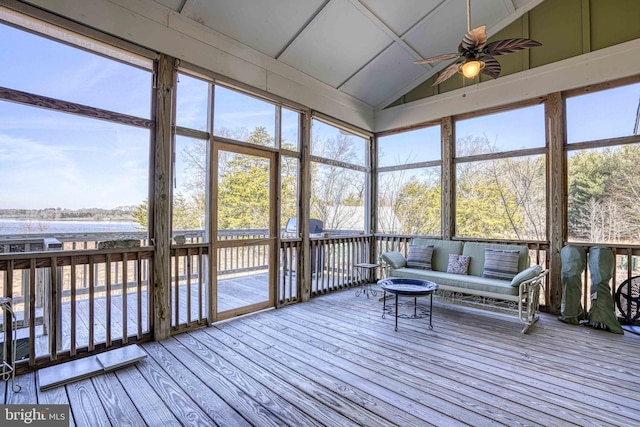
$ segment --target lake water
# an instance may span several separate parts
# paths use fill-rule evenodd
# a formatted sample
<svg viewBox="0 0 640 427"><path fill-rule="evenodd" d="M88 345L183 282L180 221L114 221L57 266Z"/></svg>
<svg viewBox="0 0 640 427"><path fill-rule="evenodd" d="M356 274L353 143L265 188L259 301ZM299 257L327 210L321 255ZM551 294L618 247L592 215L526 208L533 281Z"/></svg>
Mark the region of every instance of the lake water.
<svg viewBox="0 0 640 427"><path fill-rule="evenodd" d="M76 233L109 232L131 232L140 231L135 227L139 224L132 222L91 221L34 221L22 220L0 219L0 235L28 234L59 233Z"/></svg>

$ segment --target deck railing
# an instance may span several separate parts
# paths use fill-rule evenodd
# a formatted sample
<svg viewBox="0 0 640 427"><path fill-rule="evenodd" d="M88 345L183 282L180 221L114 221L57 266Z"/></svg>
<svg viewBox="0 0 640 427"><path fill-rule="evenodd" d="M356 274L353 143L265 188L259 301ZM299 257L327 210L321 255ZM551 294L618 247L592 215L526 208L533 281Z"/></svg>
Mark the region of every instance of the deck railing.
<svg viewBox="0 0 640 427"><path fill-rule="evenodd" d="M24 369L45 366L83 354L151 339L153 332L153 248L149 246L130 249L96 249L96 243L113 236L102 233L98 235L59 235L55 237L64 244L63 249L47 252L20 252L0 254L0 295L11 297L18 324L17 343L20 364ZM365 262L376 262L378 254L394 249L406 255L413 236L399 235L334 235L310 238L311 264L311 297L362 284L368 275L360 274L354 265ZM201 242L202 238L194 232L189 238L171 248L170 297L171 301L171 326L174 333L209 324L211 299L208 274L210 244ZM298 257L302 249L302 239L281 239L276 303L278 307L300 301L302 275L298 271ZM220 273L252 274L267 266L268 260L261 251L240 254L220 247L217 254ZM616 268L611 292L626 279L640 274L640 245L606 245L615 249ZM532 263L549 266L548 244L544 242L508 242L528 245ZM588 269L584 274L583 307L589 309L590 280ZM146 243L144 234L127 234L126 238L139 238ZM8 345L9 331L1 321L4 338ZM548 300L549 286L545 286L544 302ZM375 271L375 277L382 277L385 271ZM469 241L491 242L486 240L465 239ZM246 236L261 236L255 232Z"/></svg>
<svg viewBox="0 0 640 427"><path fill-rule="evenodd" d="M365 278L355 269L355 264L374 262L371 258L371 243L374 236L368 235L358 235L356 236L338 236L323 238L311 239L311 267L312 271L311 294L313 296L361 284Z"/></svg>
<svg viewBox="0 0 640 427"><path fill-rule="evenodd" d="M152 326L152 299L150 295L152 248L141 248L92 251L82 250L46 253L41 252L29 253L3 254L0 260L0 284L6 296L11 297L19 326L15 342L19 364L30 368L39 367L70 359L77 355L151 339ZM9 348L15 343L10 340L11 328L7 328L3 318L4 341Z"/></svg>

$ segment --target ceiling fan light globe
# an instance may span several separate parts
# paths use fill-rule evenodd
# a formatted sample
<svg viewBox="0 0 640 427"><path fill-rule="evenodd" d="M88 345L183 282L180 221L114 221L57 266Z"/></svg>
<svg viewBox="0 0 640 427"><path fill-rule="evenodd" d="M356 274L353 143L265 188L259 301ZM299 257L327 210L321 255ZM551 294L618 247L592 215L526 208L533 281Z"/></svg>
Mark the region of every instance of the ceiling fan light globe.
<svg viewBox="0 0 640 427"><path fill-rule="evenodd" d="M473 78L477 76L485 66L484 62L477 60L470 60L461 65L459 71L467 78Z"/></svg>

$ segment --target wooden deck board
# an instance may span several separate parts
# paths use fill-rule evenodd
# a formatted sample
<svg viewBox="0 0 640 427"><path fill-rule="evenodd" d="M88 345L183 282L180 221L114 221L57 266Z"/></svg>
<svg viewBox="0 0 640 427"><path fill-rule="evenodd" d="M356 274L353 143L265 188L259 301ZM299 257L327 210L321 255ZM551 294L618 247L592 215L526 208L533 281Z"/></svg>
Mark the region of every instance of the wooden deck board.
<svg viewBox="0 0 640 427"><path fill-rule="evenodd" d="M341 397L339 387L325 388L326 378L316 370L312 370L305 362L292 359L285 354L274 349L272 344L254 338L240 330L235 328L232 323L227 323L224 328L206 328L206 333L213 334L216 339L236 349L248 358L259 361L260 365L272 375L276 375L287 383L296 384L299 389L315 399L329 404L334 411L348 417L361 425L376 426L384 426L389 424L382 418L376 417L362 406Z"/></svg>
<svg viewBox="0 0 640 427"><path fill-rule="evenodd" d="M435 325L433 331L424 330L425 320L411 320L401 319L400 330L408 334L416 332L414 340L415 348L410 360L420 360L424 353L425 359L419 363L432 367L440 366L442 369L436 374L441 376L450 375L471 389L481 390L494 389L489 391L501 399L500 405L505 406L512 399L517 403L524 401L528 404L536 405L539 412L533 420L544 420L543 414L546 413L557 418L562 418L562 414L558 412L557 402L562 401L569 406L590 412L592 416L598 416L598 407L591 404L607 404L602 401L582 402L589 399L590 390L585 391L582 379L583 371L574 372L572 377L575 382L561 382L553 375L548 375L544 366L538 366L539 361L527 354L520 351L519 344L522 340L532 342L531 335L523 335L519 333L519 323L508 317L501 319L507 329L503 330L496 324L495 329L501 331L499 335L491 334L487 337L487 330L480 328L476 330L465 329L464 324L473 323L473 317L454 315L445 334L439 334L438 330L444 316L440 315L440 322L434 320ZM392 319L387 319L387 336L376 343L384 348L386 342L394 343L397 335L393 329ZM349 324L376 321L355 310L351 310L345 315L349 316ZM580 394L580 402L564 399L567 386L571 387L575 386L575 392ZM391 357L395 354L402 354L402 346L406 345L406 334L398 343L400 347L392 347ZM581 425L585 421L569 413L565 421ZM535 389L544 389L556 395L540 399ZM506 336L512 335L511 342L503 348L497 347L497 343ZM517 414L523 409L513 405L508 411ZM334 310L338 313L346 313L327 305L325 312ZM434 316L438 317L438 310L450 310L436 305ZM555 364L558 373L562 373L562 363ZM469 340L473 340L473 346L468 346ZM336 330L330 325L325 325L329 329ZM612 395L599 396L604 399ZM330 315L325 319L333 319ZM398 363L406 362L401 359ZM444 381L439 377L438 382Z"/></svg>
<svg viewBox="0 0 640 427"><path fill-rule="evenodd" d="M233 383L238 388L236 392L245 393L251 392L251 397L282 422L288 425L323 425L314 421L313 418L300 409L284 399L280 395L253 378L249 373L245 371L246 367L238 367L224 358L220 353L221 347L215 350L207 346L198 332L193 334L180 334L175 338L195 353L199 355L216 374ZM309 404L316 404L312 400Z"/></svg>
<svg viewBox="0 0 640 427"><path fill-rule="evenodd" d="M192 334L194 338L198 340L214 351L228 363L240 369L255 381L278 395L283 401L310 417L318 421L319 425L342 427L357 425L327 406L323 400L308 394L298 388L289 387L291 383L283 380L278 376L273 374L268 370L264 368L264 357L252 360L243 353L227 345L221 346L220 343L227 341L228 336L223 338L225 334L213 327L206 332L202 331Z"/></svg>
<svg viewBox="0 0 640 427"><path fill-rule="evenodd" d="M72 415L77 426L104 426L106 427L111 425L106 411L101 403L99 394L93 385L91 379L86 379L81 381L75 382L65 386L70 401ZM114 407L112 410L118 409Z"/></svg>
<svg viewBox="0 0 640 427"><path fill-rule="evenodd" d="M213 420L197 405L193 404L192 400L173 379L173 378L154 361L147 363L138 363L137 367L140 372L141 376L145 378L153 390L173 413L178 420L187 420L196 425L213 425Z"/></svg>
<svg viewBox="0 0 640 427"><path fill-rule="evenodd" d="M116 376L126 391L129 397L146 424L150 426L161 425L179 425L179 421L167 405L176 403L174 402L166 402L157 390L151 385L154 381L152 378L146 377L138 369L136 365L115 371ZM150 364L154 363L147 358L140 364Z"/></svg>
<svg viewBox="0 0 640 427"><path fill-rule="evenodd" d="M440 302L434 304L433 330L427 329L427 319L400 319L397 333L392 315L382 319L382 303L375 298L356 297L354 288L311 299L309 303L295 304L225 321L209 328L178 334L167 340L141 345L150 356L134 367L44 392L38 392L34 373L16 377L23 390L13 394L8 383L1 386L0 397L7 403L70 403L75 426L125 423L153 425L297 425L463 425L628 426L640 418L640 372L636 368L640 347L640 336L631 334L619 335L587 327L566 325L547 314L524 336L517 318Z"/></svg>
<svg viewBox="0 0 640 427"><path fill-rule="evenodd" d="M235 380L239 373L234 369L225 369L223 364L220 369L214 369L218 359L215 354L205 347L201 345L187 334L181 334L172 339L162 343L173 355L187 364L194 374L221 396L227 403L244 416L251 425L280 426L284 423L271 409L277 410L269 392L265 393L261 390L255 390L251 387L245 387L246 383L241 380ZM180 340L189 338L187 347ZM196 352L191 351L195 347Z"/></svg>
<svg viewBox="0 0 640 427"><path fill-rule="evenodd" d="M361 410L365 411L363 425L389 425L388 419L392 419L400 425L428 425L424 421L412 415L402 408L386 401L374 394L367 393L358 387L354 387L348 382L337 376L330 375L307 363L308 355L299 353L290 347L279 349L284 346L274 345L271 336L263 333L242 322L235 322L224 325L224 331L229 334L237 334L248 337L243 338L243 342L252 344L253 348L273 359L282 365L294 370L320 386L324 387L336 395L335 399L341 404L334 404L337 408L348 407L353 404L360 406ZM360 414L356 413L351 416L358 422ZM376 423L380 419L386 420L380 424ZM231 330L232 329L237 329L237 332Z"/></svg>
<svg viewBox="0 0 640 427"><path fill-rule="evenodd" d="M446 403L450 405L467 407L477 415L492 418L494 422L498 422L510 425L520 424L520 419L514 418L514 415L523 416L545 425L545 418L538 413L521 404L518 399L510 400L507 393L501 397L507 401L496 402L495 393L501 390L485 391L487 383L471 384L468 375L461 375L445 364L423 365L431 363L429 359L419 360L417 353L407 358L403 351L407 341L398 340L395 336L380 338L373 335L354 334L352 328L344 328L338 332L339 325L328 325L324 326L335 327L333 335L322 338L324 341L336 346L345 352L349 351L349 359L356 363L360 362L375 371L382 371L392 375L399 373L405 388L414 389L423 393L435 394ZM297 328L303 333L305 329L322 327L322 319L300 317L296 319L282 319L288 327ZM502 412L496 403L502 408L507 403L512 405L508 413ZM546 425L555 420L553 417L547 417ZM394 341L399 345L389 346ZM437 383L433 378L438 378ZM372 355L376 356L373 360Z"/></svg>
<svg viewBox="0 0 640 427"><path fill-rule="evenodd" d="M183 361L173 356L163 345L163 343L150 343L144 347L151 358L168 373L191 399L218 425L222 425L231 427L236 426L246 426L250 425L236 410L217 394L204 382L197 376L183 365Z"/></svg>
<svg viewBox="0 0 640 427"><path fill-rule="evenodd" d="M69 401L65 387L59 387L48 390L42 391L36 384L37 403L42 404L65 404L69 405ZM71 410L68 415L69 417L69 426L74 427L75 423L71 415Z"/></svg>
<svg viewBox="0 0 640 427"><path fill-rule="evenodd" d="M470 411L467 407L455 405L441 398L445 388L437 386L433 391L433 384L423 383L421 387L414 389L407 383L414 373L410 372L408 377L397 375L400 371L385 369L377 362L377 358L364 358L347 350L344 342L336 344L335 332L329 337L312 334L301 321L289 323L270 319L253 324L257 328L270 328L268 334L275 338L280 338L290 346L298 349L300 353L308 355L308 363L328 374L349 380L353 386L381 396L389 402L404 408L424 421L432 422L439 426L450 421L449 416L458 422L480 426L487 426L492 424L489 419ZM325 360L337 359L341 361L338 365L325 364ZM430 397L431 392L440 398L436 401ZM373 350L374 346L368 346L369 351Z"/></svg>
<svg viewBox="0 0 640 427"><path fill-rule="evenodd" d="M110 372L94 377L91 381L97 392L110 422L113 425L130 425L132 426L144 424L144 420L131 400L114 372ZM64 387L59 387L59 389L64 389Z"/></svg>

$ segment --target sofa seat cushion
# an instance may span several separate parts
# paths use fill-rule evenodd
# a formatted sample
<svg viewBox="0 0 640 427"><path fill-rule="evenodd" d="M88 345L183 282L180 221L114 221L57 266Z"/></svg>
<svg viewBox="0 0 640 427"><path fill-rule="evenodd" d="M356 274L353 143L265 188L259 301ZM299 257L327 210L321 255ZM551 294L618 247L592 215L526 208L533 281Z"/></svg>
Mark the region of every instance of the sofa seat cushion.
<svg viewBox="0 0 640 427"><path fill-rule="evenodd" d="M441 289L448 290L453 287L457 288L463 293L465 289L472 290L504 295L510 299L518 296L519 291L518 287L511 286L511 280L506 280L490 279L481 277L426 270L408 268L390 269L389 275L393 277L419 278L432 281L441 286Z"/></svg>

